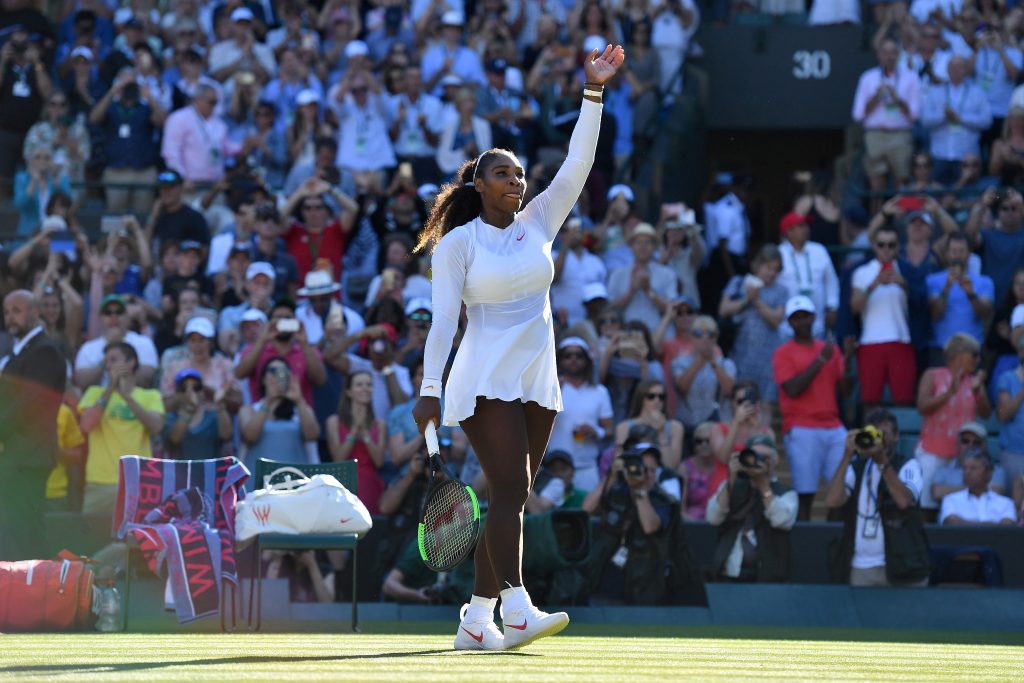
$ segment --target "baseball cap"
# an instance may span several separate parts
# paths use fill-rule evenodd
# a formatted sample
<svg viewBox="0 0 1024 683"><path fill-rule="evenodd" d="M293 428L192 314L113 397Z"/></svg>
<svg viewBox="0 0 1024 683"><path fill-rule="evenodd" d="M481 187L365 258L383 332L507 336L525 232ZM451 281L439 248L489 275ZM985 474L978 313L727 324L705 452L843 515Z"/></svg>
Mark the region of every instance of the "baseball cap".
<svg viewBox="0 0 1024 683"><path fill-rule="evenodd" d="M681 305L686 305L695 311L699 311L699 306L694 298L686 294L681 294L672 301L672 306Z"/></svg>
<svg viewBox="0 0 1024 683"><path fill-rule="evenodd" d="M453 74L449 74L440 79L440 84L442 87L453 86L461 86L463 83L462 79L458 76Z"/></svg>
<svg viewBox="0 0 1024 683"><path fill-rule="evenodd" d="M576 336L570 336L562 340L558 345L558 349L561 350L571 346L576 346L582 348L585 352L589 353L590 349L589 345L583 338Z"/></svg>
<svg viewBox="0 0 1024 683"><path fill-rule="evenodd" d="M607 300L609 295L606 286L602 283L597 282L593 283L590 283L584 286L582 298L584 303L586 303L598 299L603 299Z"/></svg>
<svg viewBox="0 0 1024 683"><path fill-rule="evenodd" d="M197 370L193 368L186 368L179 371L175 376L175 385L178 386L185 380L189 378L196 379L202 385L203 381L201 373Z"/></svg>
<svg viewBox="0 0 1024 683"><path fill-rule="evenodd" d="M486 71L492 73L499 73L504 74L508 66L507 62L504 59L496 58L489 60L486 64Z"/></svg>
<svg viewBox="0 0 1024 683"><path fill-rule="evenodd" d="M369 55L369 50L367 44L361 40L352 40L346 45L344 53L347 58L351 58Z"/></svg>
<svg viewBox="0 0 1024 683"><path fill-rule="evenodd" d="M785 307L785 316L787 319L794 314L801 311L816 314L816 309L812 300L808 297L804 295L796 295L787 300Z"/></svg>
<svg viewBox="0 0 1024 683"><path fill-rule="evenodd" d="M441 24L444 26L455 26L462 27L464 24L464 18L462 13L454 10L449 10L442 15Z"/></svg>
<svg viewBox="0 0 1024 683"><path fill-rule="evenodd" d="M204 316L197 316L190 319L185 326L183 336L187 338L190 334L197 333L206 338L213 339L216 335L213 324L209 319Z"/></svg>
<svg viewBox="0 0 1024 683"><path fill-rule="evenodd" d="M108 294L101 299L100 306L101 312L108 304L113 303L120 305L123 309L127 308L126 300L119 294Z"/></svg>
<svg viewBox="0 0 1024 683"><path fill-rule="evenodd" d="M609 189L607 195L607 200L612 201L620 194L624 195L628 202L633 202L635 197L632 188L624 184L616 184Z"/></svg>
<svg viewBox="0 0 1024 683"><path fill-rule="evenodd" d="M780 220L780 234L785 237L791 229L798 226L807 224L807 217L796 212L789 212Z"/></svg>
<svg viewBox="0 0 1024 683"><path fill-rule="evenodd" d="M93 53L91 49L85 46L77 46L71 52L68 58L74 59L80 57L91 62L93 59Z"/></svg>
<svg viewBox="0 0 1024 683"><path fill-rule="evenodd" d="M229 257L237 253L244 253L251 258L252 256L252 245L246 242L234 242L229 251Z"/></svg>
<svg viewBox="0 0 1024 683"><path fill-rule="evenodd" d="M246 21L251 22L255 19L253 12L246 7L239 7L232 11L230 18L232 22L237 22Z"/></svg>
<svg viewBox="0 0 1024 683"><path fill-rule="evenodd" d="M307 105L321 102L321 97L316 91L307 88L300 91L296 97L296 106L305 106Z"/></svg>
<svg viewBox="0 0 1024 683"><path fill-rule="evenodd" d="M269 321L267 317L260 309L250 308L244 312L241 318L241 322L260 322L265 324Z"/></svg>
<svg viewBox="0 0 1024 683"><path fill-rule="evenodd" d="M432 303L430 299L423 297L413 297L407 304L404 310L406 315L409 315L418 310L424 310L432 312Z"/></svg>
<svg viewBox="0 0 1024 683"><path fill-rule="evenodd" d="M545 456L543 462L544 466L547 467L558 461L562 461L574 467L574 462L571 455L566 450L556 449L548 452Z"/></svg>
<svg viewBox="0 0 1024 683"><path fill-rule="evenodd" d="M637 237L645 235L649 236L653 239L657 240L657 233L653 226L646 222L640 222L634 227L632 232L629 237L628 242L631 243Z"/></svg>
<svg viewBox="0 0 1024 683"><path fill-rule="evenodd" d="M167 170L160 173L157 179L157 186L169 186L181 184L183 181L182 177L177 171L171 170Z"/></svg>
<svg viewBox="0 0 1024 683"><path fill-rule="evenodd" d="M250 264L246 271L246 279L251 280L260 275L264 275L272 280L276 280L276 274L274 269L269 263L262 261L258 261Z"/></svg>
<svg viewBox="0 0 1024 683"><path fill-rule="evenodd" d="M195 240L185 240L180 243L179 248L179 252L192 251L201 251L202 247L201 243Z"/></svg>
<svg viewBox="0 0 1024 683"><path fill-rule="evenodd" d="M909 223L916 219L920 219L930 226L934 226L934 220L930 213L926 211L918 210L909 213L906 217L906 223Z"/></svg>
<svg viewBox="0 0 1024 683"><path fill-rule="evenodd" d="M986 427L982 424L976 421L970 421L961 425L958 434L969 433L976 435L980 439L984 440L988 438L988 433Z"/></svg>

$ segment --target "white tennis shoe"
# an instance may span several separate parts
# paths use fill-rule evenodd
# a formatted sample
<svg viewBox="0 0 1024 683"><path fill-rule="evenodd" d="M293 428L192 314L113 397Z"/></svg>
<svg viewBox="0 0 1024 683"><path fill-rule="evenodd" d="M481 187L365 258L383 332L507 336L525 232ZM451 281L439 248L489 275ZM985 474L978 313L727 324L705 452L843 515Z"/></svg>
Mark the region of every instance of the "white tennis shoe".
<svg viewBox="0 0 1024 683"><path fill-rule="evenodd" d="M460 612L461 622L454 643L454 650L486 650L493 651L505 649L504 644L504 637L492 619L468 620L466 616L470 605L465 603Z"/></svg>
<svg viewBox="0 0 1024 683"><path fill-rule="evenodd" d="M564 612L546 613L528 603L517 609L511 609L507 615L503 604L500 609L503 622L504 640L504 649L509 650L523 647L541 638L554 635L563 630L569 624L569 616Z"/></svg>

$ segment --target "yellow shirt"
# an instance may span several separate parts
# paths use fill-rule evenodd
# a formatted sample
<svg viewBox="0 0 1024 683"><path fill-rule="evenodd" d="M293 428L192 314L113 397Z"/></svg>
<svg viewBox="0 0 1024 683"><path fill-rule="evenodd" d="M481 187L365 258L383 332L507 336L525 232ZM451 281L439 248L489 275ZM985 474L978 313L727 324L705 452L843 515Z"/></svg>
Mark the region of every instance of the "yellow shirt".
<svg viewBox="0 0 1024 683"><path fill-rule="evenodd" d="M137 455L148 457L152 455L150 436L119 393L113 392L100 422L89 434L89 444L85 478L87 483L100 484L117 484L119 476L119 459L124 455ZM164 409L161 396L158 390L137 388L132 391L132 398L145 410L164 414ZM104 387L92 386L87 389L79 404L79 413L98 402L104 391Z"/></svg>
<svg viewBox="0 0 1024 683"><path fill-rule="evenodd" d="M85 443L85 438L79 427L77 419L73 412L66 404L62 404L59 409L57 420L58 447L62 449L68 449L77 447ZM52 500L67 497L68 481L66 467L59 462L49 476L46 487L46 497Z"/></svg>

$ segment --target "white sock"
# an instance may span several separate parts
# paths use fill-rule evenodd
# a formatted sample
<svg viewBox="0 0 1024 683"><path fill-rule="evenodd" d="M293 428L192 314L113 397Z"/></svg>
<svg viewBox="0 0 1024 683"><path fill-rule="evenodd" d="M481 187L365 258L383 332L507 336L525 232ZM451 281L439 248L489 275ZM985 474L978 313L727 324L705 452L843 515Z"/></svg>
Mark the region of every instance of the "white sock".
<svg viewBox="0 0 1024 683"><path fill-rule="evenodd" d="M466 613L466 620L473 622L486 621L493 621L494 617L494 609L497 603L497 598L489 598L473 595L470 602L470 605Z"/></svg>
<svg viewBox="0 0 1024 683"><path fill-rule="evenodd" d="M511 586L501 591L500 594L504 611L508 613L527 607L531 604L530 598L524 586L518 586L514 587Z"/></svg>

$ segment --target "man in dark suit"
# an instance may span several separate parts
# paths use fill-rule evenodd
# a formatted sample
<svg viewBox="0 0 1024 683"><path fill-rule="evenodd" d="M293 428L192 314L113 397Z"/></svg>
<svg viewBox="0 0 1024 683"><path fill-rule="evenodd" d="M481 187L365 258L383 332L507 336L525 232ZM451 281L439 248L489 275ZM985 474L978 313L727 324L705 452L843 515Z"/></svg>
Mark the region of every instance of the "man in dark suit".
<svg viewBox="0 0 1024 683"><path fill-rule="evenodd" d="M44 518L46 481L57 460L57 414L64 395L67 369L63 355L45 335L40 321L38 303L30 291L17 290L4 297L3 308L7 331L15 340L13 350L0 361L0 560L38 559L46 550Z"/></svg>

